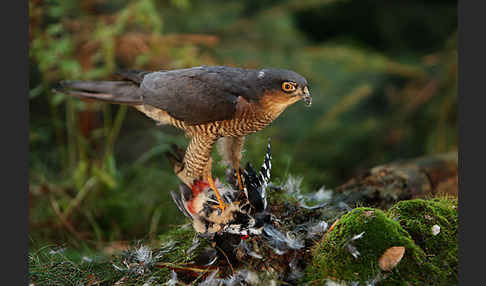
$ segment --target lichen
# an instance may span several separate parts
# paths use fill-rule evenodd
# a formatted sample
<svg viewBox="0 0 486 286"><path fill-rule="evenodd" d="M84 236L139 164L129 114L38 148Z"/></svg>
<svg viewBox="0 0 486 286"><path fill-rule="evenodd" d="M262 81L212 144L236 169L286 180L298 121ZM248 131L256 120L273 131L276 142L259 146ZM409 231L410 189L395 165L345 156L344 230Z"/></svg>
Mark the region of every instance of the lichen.
<svg viewBox="0 0 486 286"><path fill-rule="evenodd" d="M427 261L425 252L414 241L412 236L396 221L388 217L386 213L378 209L361 207L353 210L341 217L333 229L326 234L312 249L313 259L307 268L304 281L311 284L320 285L326 280L354 282L358 282L364 285L373 281L381 281L382 285L406 285L435 285L442 278L439 268ZM378 262L380 256L389 248L395 246L405 246L405 253L398 265L389 272L380 270ZM361 238L351 241L353 237L362 233ZM352 255L354 249L358 251L359 255Z"/></svg>

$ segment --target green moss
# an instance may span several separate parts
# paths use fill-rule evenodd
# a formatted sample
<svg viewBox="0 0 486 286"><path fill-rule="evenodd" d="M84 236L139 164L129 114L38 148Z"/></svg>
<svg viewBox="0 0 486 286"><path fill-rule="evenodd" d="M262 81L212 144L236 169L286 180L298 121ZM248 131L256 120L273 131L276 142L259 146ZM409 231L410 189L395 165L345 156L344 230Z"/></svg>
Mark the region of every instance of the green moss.
<svg viewBox="0 0 486 286"><path fill-rule="evenodd" d="M457 283L458 268L458 224L457 199L437 198L430 200L425 200L419 199L399 202L388 211L388 216L398 222L411 236L417 245L425 252L428 262L434 265L440 269L439 275L443 285ZM436 235L432 235L432 227L437 224L440 228L440 232Z"/></svg>
<svg viewBox="0 0 486 286"><path fill-rule="evenodd" d="M179 243L186 244L190 245L194 236L195 233L191 225L178 225L176 226L175 226L171 229L163 234L162 233L159 237L159 241L164 244L175 240L179 242Z"/></svg>
<svg viewBox="0 0 486 286"><path fill-rule="evenodd" d="M180 226L174 226L171 230L160 236L158 241L146 242L142 242L143 245L148 246L155 253L160 250L164 250L170 247L170 250L155 261L159 267L151 267L147 271L142 274L131 273L126 271L122 271L114 267L115 265L122 269L126 269L125 258L127 257L124 253L111 256L101 256L96 252L90 255L70 249L53 253L51 246L45 246L37 251L29 253L29 279L36 285L84 285L100 283L103 285L112 285L123 279L125 285L147 285L147 281L152 281L152 283L166 283L170 276L170 271L168 267L160 267L164 265L174 265L183 264L189 261L198 253L199 248L204 247L209 243L205 240L201 240L200 247L192 252L188 256L187 251L193 244L194 231L192 227ZM139 243L130 247L130 254L139 247ZM90 257L91 261L81 259L85 256Z"/></svg>
<svg viewBox="0 0 486 286"><path fill-rule="evenodd" d="M416 245L409 234L402 228L398 222L391 219L382 211L377 209L361 207L353 210L342 217L332 230L325 235L312 250L313 260L306 270L305 281L314 281L318 284L328 279L340 281L355 281L366 282L378 277L382 278L386 277L387 285L399 285L406 281L411 285L434 285L430 277L436 277L435 273L439 271L434 265L426 263L425 253ZM389 248L395 246L404 246L406 250L404 256L398 265L390 272L384 272L379 267L378 261L381 255ZM352 242L352 244L360 253L359 257L354 258L346 247L346 244L350 238L363 232L363 237Z"/></svg>
<svg viewBox="0 0 486 286"><path fill-rule="evenodd" d="M122 277L123 273L114 269L110 260L99 255L93 257L94 262L83 261L80 257L85 256L78 252L68 249L64 251L60 251L52 252L57 248L52 246L45 246L37 250L29 253L28 262L29 269L28 274L30 282L36 285L86 285L92 283L96 280L107 284L112 285Z"/></svg>
<svg viewBox="0 0 486 286"><path fill-rule="evenodd" d="M171 263L177 263L186 262L191 259L194 255L188 256L186 253L187 249L188 249L192 246L195 233L192 226L182 225L178 225L158 237L161 245L168 245L172 243L176 243L173 248L167 255L164 260ZM193 254L197 254L196 250Z"/></svg>

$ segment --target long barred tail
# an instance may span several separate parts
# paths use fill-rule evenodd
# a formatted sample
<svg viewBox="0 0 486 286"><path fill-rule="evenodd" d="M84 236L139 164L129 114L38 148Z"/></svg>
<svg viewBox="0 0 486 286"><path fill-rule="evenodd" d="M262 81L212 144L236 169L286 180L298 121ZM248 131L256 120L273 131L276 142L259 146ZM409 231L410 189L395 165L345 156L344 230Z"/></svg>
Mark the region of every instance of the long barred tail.
<svg viewBox="0 0 486 286"><path fill-rule="evenodd" d="M92 99L119 104L138 105L143 103L143 98L142 98L144 91L140 88L140 84L144 76L149 72L129 70L127 71L121 71L116 73L125 79L121 81L79 81L67 80L59 82L59 87L55 88L54 91L64 93L81 98Z"/></svg>

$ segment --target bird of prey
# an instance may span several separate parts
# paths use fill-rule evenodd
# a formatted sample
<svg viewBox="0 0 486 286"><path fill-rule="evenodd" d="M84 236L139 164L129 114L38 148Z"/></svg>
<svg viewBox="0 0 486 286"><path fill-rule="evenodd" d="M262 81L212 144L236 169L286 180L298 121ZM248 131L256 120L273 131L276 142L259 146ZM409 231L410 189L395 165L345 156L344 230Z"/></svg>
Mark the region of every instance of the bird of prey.
<svg viewBox="0 0 486 286"><path fill-rule="evenodd" d="M293 71L273 68L261 69L246 69L223 66L202 66L183 69L151 72L134 70L123 71L118 73L122 80L114 81L62 81L60 85L65 93L82 98L99 100L119 104L131 105L160 124L168 124L184 130L190 141L185 153L174 164L174 171L183 182L194 190L196 183L206 183L213 189L222 211L226 206L216 187L211 174L211 150L219 138L221 142L219 150L225 163L230 164L236 170L239 187L243 189L240 168L241 153L246 135L261 130L273 121L289 106L302 99L310 107L311 99L306 79Z"/></svg>

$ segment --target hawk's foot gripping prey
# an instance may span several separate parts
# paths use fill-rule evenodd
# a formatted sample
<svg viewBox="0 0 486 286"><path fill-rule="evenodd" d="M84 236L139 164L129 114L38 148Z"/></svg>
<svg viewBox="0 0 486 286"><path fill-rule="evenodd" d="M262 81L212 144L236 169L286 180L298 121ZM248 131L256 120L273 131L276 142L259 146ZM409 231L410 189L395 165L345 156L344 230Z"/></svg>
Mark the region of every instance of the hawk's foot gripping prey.
<svg viewBox="0 0 486 286"><path fill-rule="evenodd" d="M216 188L211 175L211 152L215 143L221 140L220 151L225 162L236 169L240 190L243 186L239 169L244 139L246 135L259 131L276 119L287 107L302 99L310 107L311 101L306 79L293 71L280 69L244 69L222 66L207 67L203 66L177 70L149 72L132 70L118 73L123 79L116 81L61 81L62 92L82 98L99 100L114 103L131 105L160 124L168 124L183 130L191 140L180 164L175 169L178 177L189 186L194 187L194 182L203 180L211 184L219 201L220 208L224 209L223 195Z"/></svg>
<svg viewBox="0 0 486 286"><path fill-rule="evenodd" d="M210 188L209 184L203 181L197 181L191 190L184 183L179 186L179 193L171 191L171 196L178 207L191 221L196 232L203 235L212 236L216 234L228 233L242 235L258 235L262 233L264 223L268 222L269 215L266 211L267 205L267 198L266 191L267 185L270 179L271 163L271 151L269 142L267 147L267 151L260 171L255 171L248 163L243 172L243 192L236 191L232 188L222 184L218 181L218 188L227 207L221 210L214 207L219 204L213 192L209 192Z"/></svg>

